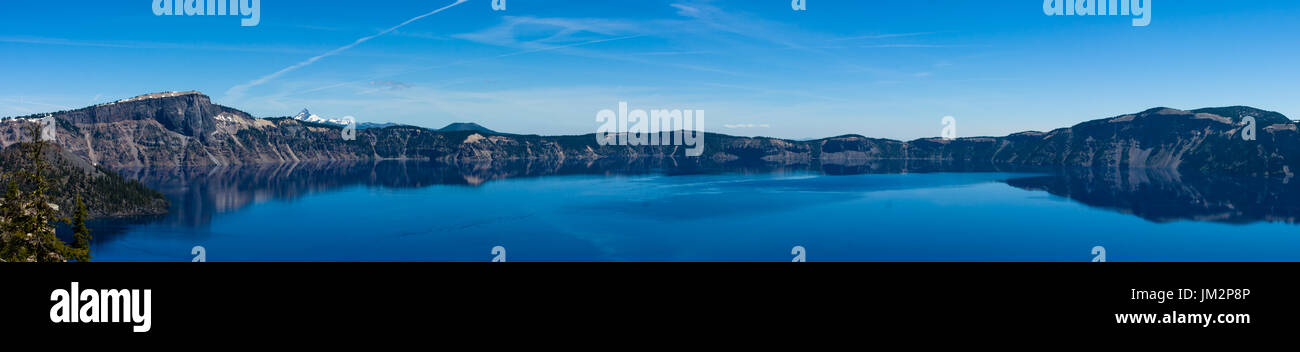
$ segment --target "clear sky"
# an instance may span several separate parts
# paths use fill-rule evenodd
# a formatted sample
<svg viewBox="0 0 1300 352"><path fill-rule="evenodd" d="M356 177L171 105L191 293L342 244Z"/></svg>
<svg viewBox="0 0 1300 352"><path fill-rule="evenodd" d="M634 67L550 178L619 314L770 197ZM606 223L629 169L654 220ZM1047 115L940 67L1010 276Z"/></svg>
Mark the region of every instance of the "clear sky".
<svg viewBox="0 0 1300 352"><path fill-rule="evenodd" d="M807 11L792 11L789 0L507 0L507 11L492 11L491 0L470 0L386 31L457 0L395 1L261 0L260 25L246 28L230 16L154 16L151 0L96 1L8 1L0 15L0 116L13 116L81 107L157 91L201 90L218 102L263 117L292 115L304 108L324 117L354 116L360 121L404 123L432 127L465 120L510 133L575 134L596 132L595 114L627 100L633 108L705 109L707 130L731 134L802 138L849 134L905 139L939 135L943 115L956 116L960 136L1001 135L1027 130L1045 130L1161 106L1189 109L1212 106L1250 105L1300 118L1300 49L1300 0L1153 0L1150 26L1134 27L1126 16L1046 16L1041 0L807 0Z"/></svg>

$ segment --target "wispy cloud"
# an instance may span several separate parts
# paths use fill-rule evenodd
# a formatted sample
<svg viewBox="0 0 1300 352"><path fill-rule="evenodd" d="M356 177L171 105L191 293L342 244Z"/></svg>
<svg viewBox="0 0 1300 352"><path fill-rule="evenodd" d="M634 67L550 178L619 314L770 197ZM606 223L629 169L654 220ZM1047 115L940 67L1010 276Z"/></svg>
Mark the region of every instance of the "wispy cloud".
<svg viewBox="0 0 1300 352"><path fill-rule="evenodd" d="M770 124L724 124L723 126L728 129L739 129L760 128L770 128Z"/></svg>
<svg viewBox="0 0 1300 352"><path fill-rule="evenodd" d="M140 49L179 50L195 50L241 52L300 54L314 52L309 50L278 47L273 48L263 47L215 44L173 43L167 42L124 41L109 41L87 40L45 37L19 36L0 36L0 43L65 46L97 48Z"/></svg>
<svg viewBox="0 0 1300 352"><path fill-rule="evenodd" d="M388 89L392 89L397 90L403 89L410 88L410 85L402 82L389 80L385 81L371 81L369 85Z"/></svg>
<svg viewBox="0 0 1300 352"><path fill-rule="evenodd" d="M74 108L69 106L60 104L56 104L33 100L29 97L18 96L14 97L0 97L0 116L16 116L55 111L56 110L70 110Z"/></svg>
<svg viewBox="0 0 1300 352"><path fill-rule="evenodd" d="M877 45L870 45L858 46L861 48L967 48L978 47L971 45L958 45L936 44L879 44Z"/></svg>
<svg viewBox="0 0 1300 352"><path fill-rule="evenodd" d="M500 58L542 52L556 51L567 55L711 73L739 76L737 72L705 65L647 59L643 57L658 56L715 53L707 51L661 51L649 53L613 53L579 49L594 44L636 38L653 37L659 39L674 37L700 37L698 30L689 29L701 27L699 19L664 19L618 20L586 18L547 18L523 16L504 18L501 23L479 31L460 34L451 37L482 44L517 49L521 51L494 56ZM680 9L680 4L672 4Z"/></svg>
<svg viewBox="0 0 1300 352"><path fill-rule="evenodd" d="M548 18L525 16L506 16L500 24L475 32L454 35L451 37L485 44L508 47L540 48L545 46L569 44L599 38L603 38L645 34L647 31L643 23L632 21L621 21L605 19L579 18ZM519 40L525 36L537 39Z"/></svg>
<svg viewBox="0 0 1300 352"><path fill-rule="evenodd" d="M496 56L496 58L500 58L519 55L548 51L571 48L593 44L641 37L641 35L634 35L632 36L628 36L612 38L592 40L584 42L553 46L546 46L534 49L504 54Z"/></svg>
<svg viewBox="0 0 1300 352"><path fill-rule="evenodd" d="M898 38L922 36L936 34L941 32L914 32L912 33L894 33L880 34L857 36L835 39L831 41L846 41L859 40L882 39Z"/></svg>
<svg viewBox="0 0 1300 352"><path fill-rule="evenodd" d="M424 18L441 12L461 4L469 0L457 0L454 3L407 20L395 26L375 34L358 39L354 42L308 59L270 74L246 83L232 87L226 93L228 97L241 97L247 89L258 86L285 74L308 66L322 59L337 55L361 44L397 30L409 24Z"/></svg>
<svg viewBox="0 0 1300 352"><path fill-rule="evenodd" d="M321 86L314 87L305 90L289 92L283 92L277 96L284 97L317 92L362 84L368 82L375 82L380 79L397 76L405 75L422 71L438 69L469 64L508 57L577 47L620 40L631 39L636 38L641 36L629 36L623 37L593 40L578 43L524 50L486 57L456 61L439 65L428 66L380 75L369 79L335 83Z"/></svg>

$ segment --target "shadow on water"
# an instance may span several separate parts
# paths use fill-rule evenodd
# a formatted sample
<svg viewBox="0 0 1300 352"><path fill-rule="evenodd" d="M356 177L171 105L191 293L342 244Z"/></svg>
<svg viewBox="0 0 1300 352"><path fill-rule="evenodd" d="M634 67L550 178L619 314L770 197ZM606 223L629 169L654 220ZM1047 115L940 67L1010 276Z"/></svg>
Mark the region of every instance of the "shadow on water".
<svg viewBox="0 0 1300 352"><path fill-rule="evenodd" d="M1005 184L1025 190L1042 191L1090 206L1133 215L1155 222L1168 222L1184 220L1246 224L1260 221L1295 223L1300 210L1300 185L1281 179L1257 179L1184 175L1164 170L1102 171L1079 169L1037 169L910 160L878 160L832 164L744 163L682 162L671 159L639 159L628 161L603 159L593 162L522 161L457 164L409 161L351 162L247 165L204 168L128 169L117 170L125 177L138 180L166 195L171 201L172 207L169 214L153 217L92 222L97 241L110 241L134 225L148 224L205 229L217 214L233 212L253 204L269 201L289 201L312 194L340 190L351 187L418 188L440 185L476 187L501 179L578 175L631 176L642 175L682 176L716 174L776 174L845 176L850 175L966 172L1030 172L1040 176L1007 179ZM856 184L822 180L818 182L807 182L799 191L820 192L846 191L838 186L852 187ZM798 181L785 180L771 185L775 187L801 187ZM748 180L750 189L769 180Z"/></svg>

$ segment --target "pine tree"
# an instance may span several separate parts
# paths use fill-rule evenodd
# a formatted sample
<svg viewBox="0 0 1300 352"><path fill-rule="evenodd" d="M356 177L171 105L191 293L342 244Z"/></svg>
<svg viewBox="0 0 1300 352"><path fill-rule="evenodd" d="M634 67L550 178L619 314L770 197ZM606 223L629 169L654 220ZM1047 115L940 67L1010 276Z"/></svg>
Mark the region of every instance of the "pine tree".
<svg viewBox="0 0 1300 352"><path fill-rule="evenodd" d="M16 235L18 231L12 220L17 218L22 212L22 192L20 192L16 178L12 172L4 175L8 182L7 190L3 199L0 203L0 260L7 261L23 261L18 258L27 258L27 249L21 237Z"/></svg>
<svg viewBox="0 0 1300 352"><path fill-rule="evenodd" d="M56 236L54 224L58 222L68 223L67 219L60 217L57 213L57 208L47 194L50 185L47 180L48 166L44 158L45 142L40 139L42 127L38 124L33 124L31 131L34 141L20 145L24 152L24 164L9 175L10 184L3 207L4 224L1 223L4 248L0 249L1 259L12 262L57 262L77 257L80 251L69 246ZM87 248L85 255L90 255Z"/></svg>
<svg viewBox="0 0 1300 352"><path fill-rule="evenodd" d="M76 208L72 222L72 229L74 233L74 242L72 250L74 252L73 259L79 262L90 262L90 242L92 238L90 234L91 230L86 226L87 210L83 202L80 193L76 198Z"/></svg>

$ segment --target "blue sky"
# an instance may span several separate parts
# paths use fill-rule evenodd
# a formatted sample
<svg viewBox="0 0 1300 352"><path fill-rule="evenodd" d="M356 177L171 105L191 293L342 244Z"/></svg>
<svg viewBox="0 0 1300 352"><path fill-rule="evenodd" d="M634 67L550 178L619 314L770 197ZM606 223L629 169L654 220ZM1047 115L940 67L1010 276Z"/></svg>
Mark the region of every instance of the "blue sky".
<svg viewBox="0 0 1300 352"><path fill-rule="evenodd" d="M456 2L452 0L404 1L338 1L262 0L260 25L242 28L237 17L153 16L150 1L26 1L5 3L0 27L0 117L82 107L157 91L201 90L218 102L262 117L291 115L306 107L325 117L355 116L359 121L388 121L433 127L466 120L507 132L549 134L593 133L596 113L627 100L633 108L705 109L707 130L729 134L805 138L854 133L902 140L939 135L943 115L956 116L960 136L995 135L1068 126L1078 122L1164 106L1188 109L1211 106L1250 105L1300 118L1300 97L1293 85L1300 80L1300 1L1153 0L1150 26L1133 27L1128 16L1045 16L1041 0L946 0L880 1L808 0L808 11L792 11L789 0L577 0L571 1L507 0L507 11L492 11L489 0L469 0L363 42L357 41Z"/></svg>

